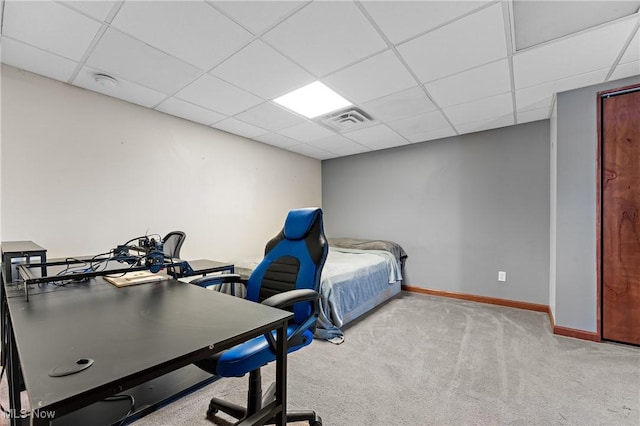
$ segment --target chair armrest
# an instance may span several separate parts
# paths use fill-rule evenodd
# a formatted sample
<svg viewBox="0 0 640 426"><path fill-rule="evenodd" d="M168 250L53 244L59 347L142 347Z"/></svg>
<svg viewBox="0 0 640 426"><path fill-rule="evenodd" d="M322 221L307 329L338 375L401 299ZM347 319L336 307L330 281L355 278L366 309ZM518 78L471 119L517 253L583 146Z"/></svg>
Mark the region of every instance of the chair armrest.
<svg viewBox="0 0 640 426"><path fill-rule="evenodd" d="M217 275L206 276L192 280L189 284L194 284L203 287L207 287L213 285L221 284L226 283L237 283L235 282L246 284L247 281L241 278L240 274L221 274Z"/></svg>
<svg viewBox="0 0 640 426"><path fill-rule="evenodd" d="M296 290L292 290L274 295L262 301L262 304L276 308L280 308L290 306L298 302L311 301L317 300L319 297L319 293L314 290L308 289L298 289Z"/></svg>

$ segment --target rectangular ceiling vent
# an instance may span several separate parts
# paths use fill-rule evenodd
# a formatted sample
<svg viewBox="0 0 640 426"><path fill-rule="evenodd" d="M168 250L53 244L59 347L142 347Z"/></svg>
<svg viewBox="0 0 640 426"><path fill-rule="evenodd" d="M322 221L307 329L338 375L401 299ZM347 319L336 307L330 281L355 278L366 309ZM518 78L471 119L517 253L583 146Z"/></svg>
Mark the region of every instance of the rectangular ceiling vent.
<svg viewBox="0 0 640 426"><path fill-rule="evenodd" d="M318 121L323 125L339 132L345 132L362 128L367 127L375 123L375 120L368 114L359 108L353 107L349 107L349 108L334 112L321 117Z"/></svg>

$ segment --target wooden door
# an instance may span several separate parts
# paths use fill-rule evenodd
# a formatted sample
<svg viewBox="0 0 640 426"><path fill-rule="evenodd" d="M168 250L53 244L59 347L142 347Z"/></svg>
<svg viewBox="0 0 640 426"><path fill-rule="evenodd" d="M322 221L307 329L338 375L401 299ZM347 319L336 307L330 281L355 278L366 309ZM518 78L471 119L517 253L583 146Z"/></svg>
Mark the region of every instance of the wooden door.
<svg viewBox="0 0 640 426"><path fill-rule="evenodd" d="M640 87L634 91L606 95L601 99L602 187L602 338L622 342L640 345Z"/></svg>

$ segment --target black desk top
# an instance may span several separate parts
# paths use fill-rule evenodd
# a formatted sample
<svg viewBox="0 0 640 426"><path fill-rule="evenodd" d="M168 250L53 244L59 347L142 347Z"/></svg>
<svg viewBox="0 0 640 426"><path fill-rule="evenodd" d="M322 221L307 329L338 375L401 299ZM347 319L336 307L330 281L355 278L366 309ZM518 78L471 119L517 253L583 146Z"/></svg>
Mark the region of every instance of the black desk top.
<svg viewBox="0 0 640 426"><path fill-rule="evenodd" d="M185 365L246 340L248 336L269 330L291 317L290 313L170 279L165 281L118 288L95 277L94 283L44 295L25 302L24 298L9 298L8 305L25 382L30 397L31 407L43 409L57 409L74 397L86 398L86 402L94 401L127 388ZM81 372L63 377L51 377L47 374L52 368L73 364L80 358L89 358L95 361L92 366ZM66 412L64 407L58 414Z"/></svg>

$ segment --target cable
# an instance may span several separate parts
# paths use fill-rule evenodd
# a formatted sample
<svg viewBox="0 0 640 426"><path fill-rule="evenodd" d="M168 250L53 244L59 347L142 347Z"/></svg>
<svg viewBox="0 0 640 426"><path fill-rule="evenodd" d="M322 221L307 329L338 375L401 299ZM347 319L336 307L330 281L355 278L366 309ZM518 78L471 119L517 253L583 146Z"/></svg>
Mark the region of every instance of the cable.
<svg viewBox="0 0 640 426"><path fill-rule="evenodd" d="M121 395L116 395L105 398L103 401L107 402L114 401L118 401L128 399L131 401L130 409L125 415L125 416L118 421L118 426L122 426L130 415L134 413L135 407L135 399L133 395L127 394L119 394Z"/></svg>

